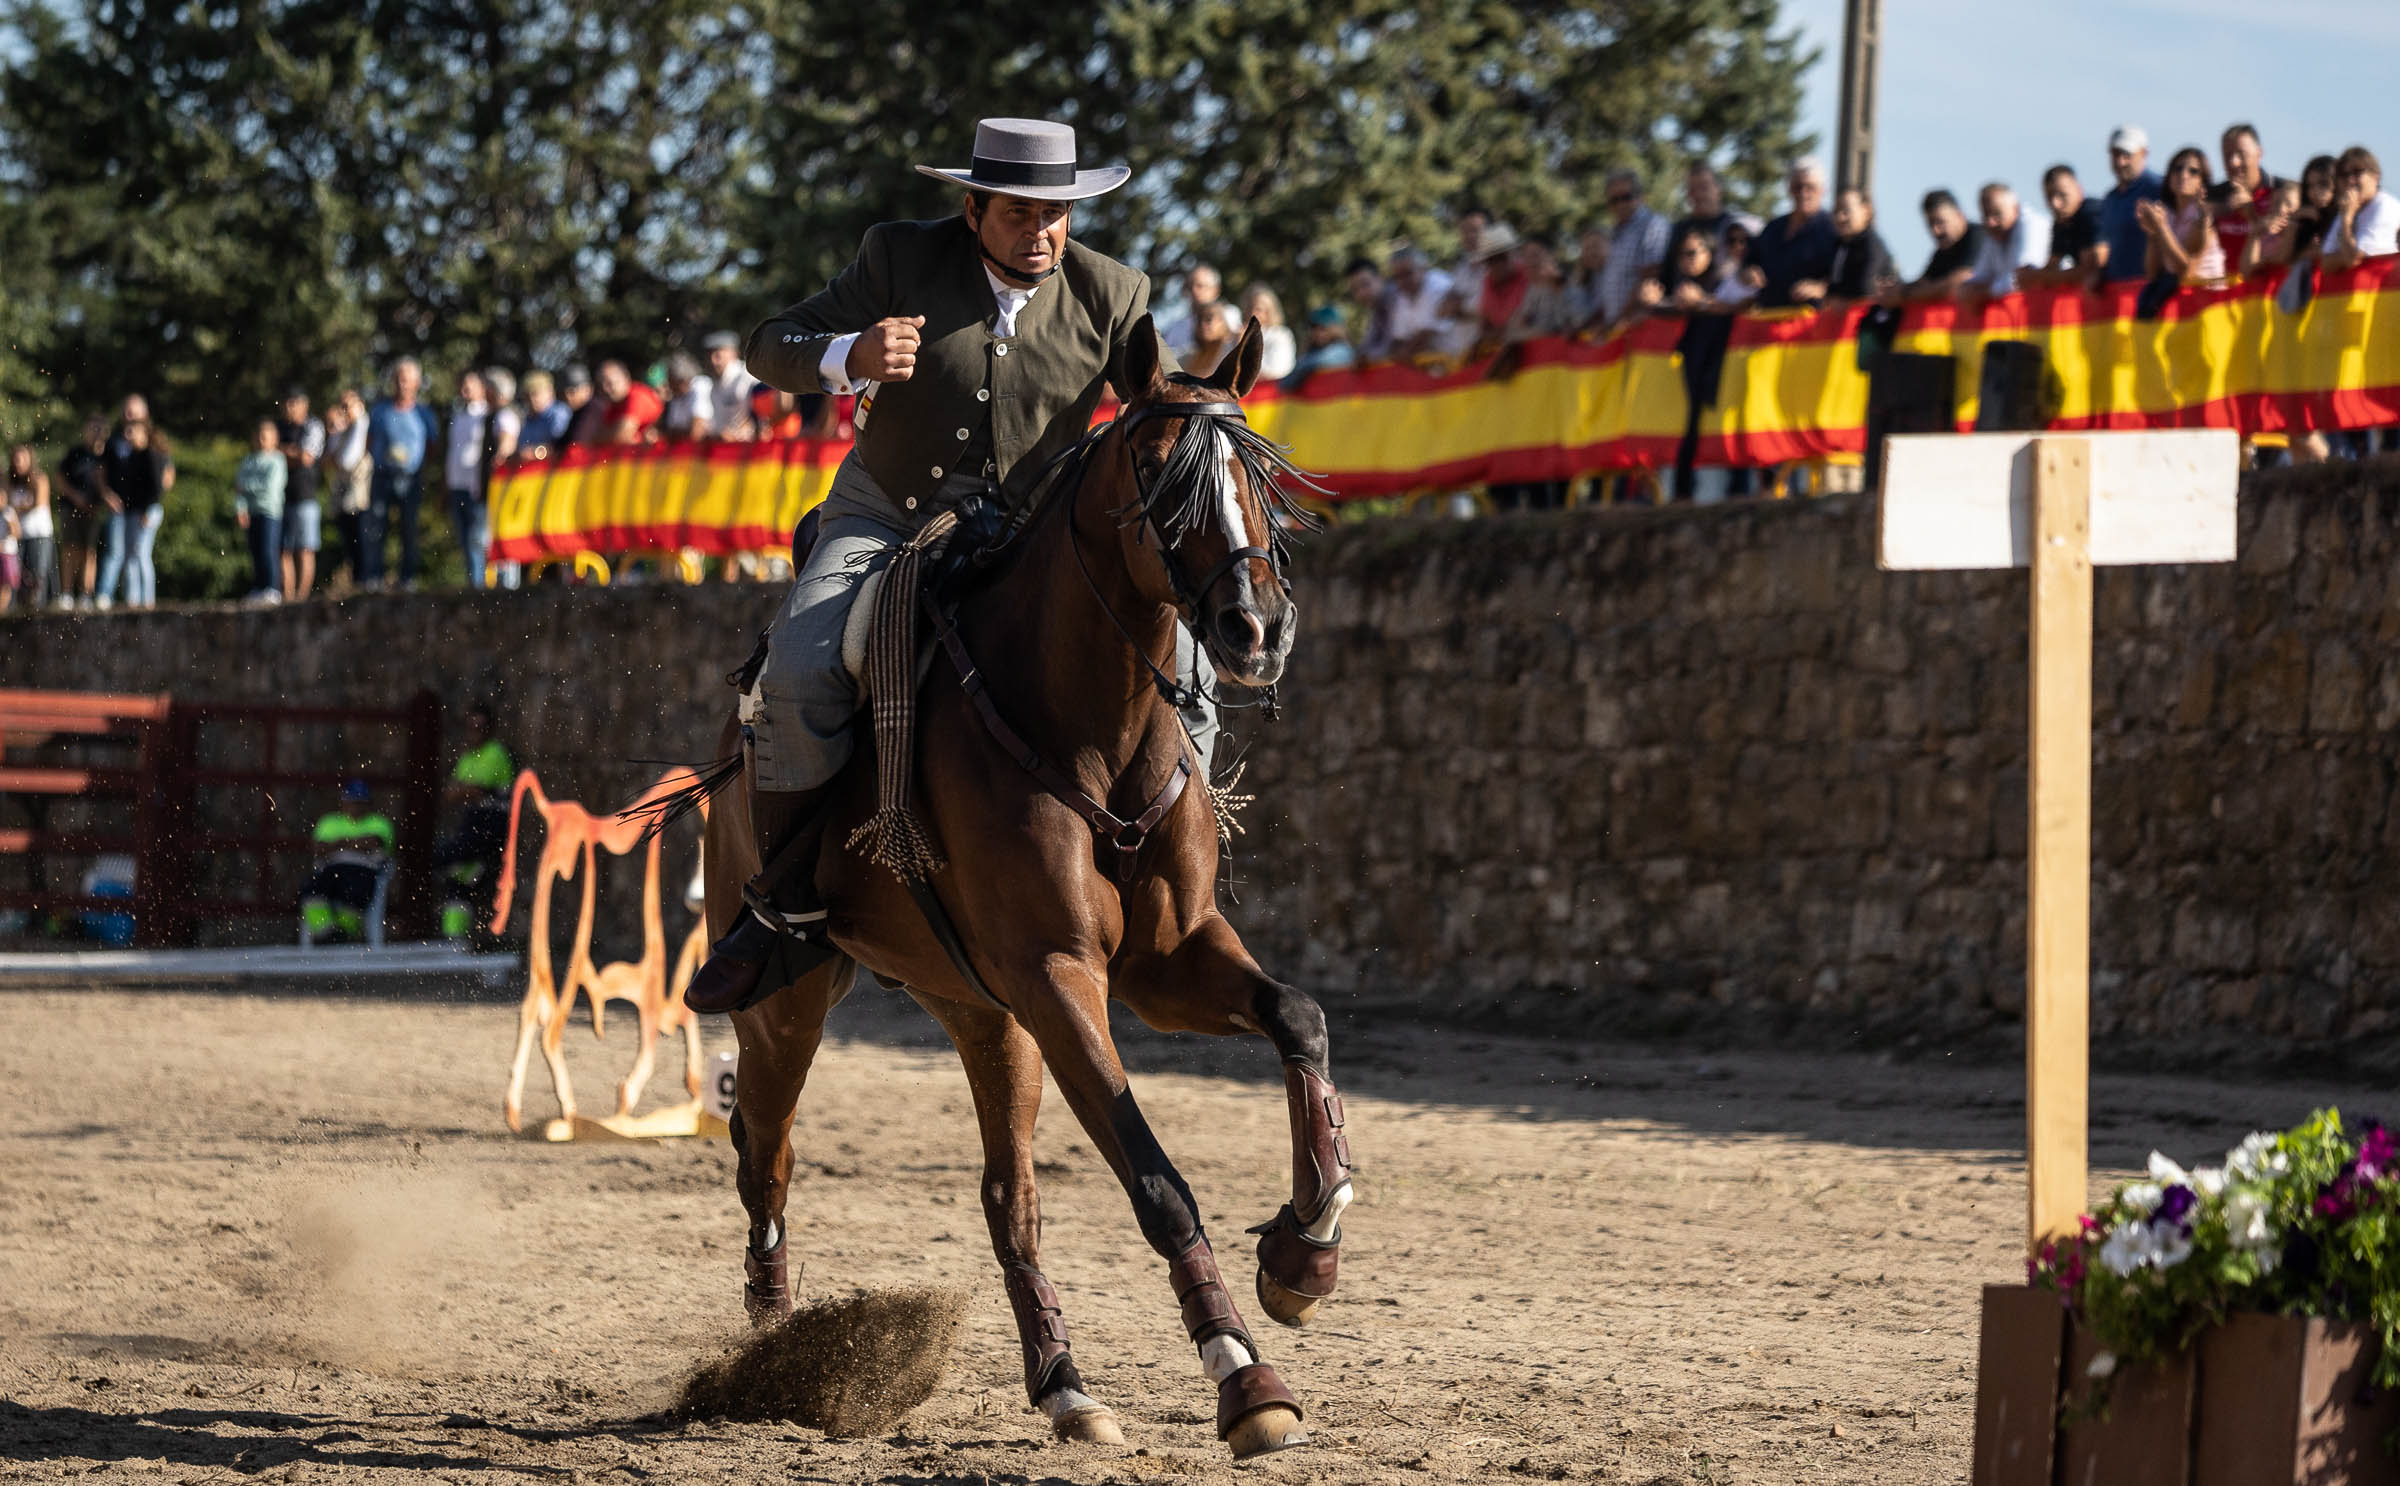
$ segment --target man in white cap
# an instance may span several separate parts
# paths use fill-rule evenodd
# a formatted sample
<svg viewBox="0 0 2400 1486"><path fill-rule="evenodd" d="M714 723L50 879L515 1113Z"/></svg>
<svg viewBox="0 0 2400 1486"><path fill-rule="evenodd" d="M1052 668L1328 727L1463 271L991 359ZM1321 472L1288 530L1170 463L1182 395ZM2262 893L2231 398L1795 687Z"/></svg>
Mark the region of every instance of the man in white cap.
<svg viewBox="0 0 2400 1486"><path fill-rule="evenodd" d="M818 535L773 628L750 727L755 825L762 861L804 864L778 874L770 867L744 889L749 910L717 944L685 995L695 1011L737 1010L765 991L764 967L780 943L787 973L831 955L813 875L828 786L850 757L859 694L840 657L849 606L865 576L934 514L980 494L1009 507L1030 498L1032 483L1053 457L1083 435L1106 386L1129 398L1123 367L1128 338L1149 311L1148 277L1069 238L1072 204L1122 186L1128 167L1081 168L1071 127L1041 120L983 119L969 167L917 169L963 188L960 214L932 221L884 223L868 229L856 260L819 293L770 317L750 335L744 361L761 382L790 393L860 393L857 439L822 504Z"/></svg>
<svg viewBox="0 0 2400 1486"><path fill-rule="evenodd" d="M2162 178L2147 168L2147 135L2139 126L2125 125L2113 131L2108 143L2111 170L2117 182L2100 203L2100 236L2093 255L2097 271L2092 281L2095 288L2107 283L2137 281L2144 279L2147 239L2138 208L2142 202L2162 199Z"/></svg>

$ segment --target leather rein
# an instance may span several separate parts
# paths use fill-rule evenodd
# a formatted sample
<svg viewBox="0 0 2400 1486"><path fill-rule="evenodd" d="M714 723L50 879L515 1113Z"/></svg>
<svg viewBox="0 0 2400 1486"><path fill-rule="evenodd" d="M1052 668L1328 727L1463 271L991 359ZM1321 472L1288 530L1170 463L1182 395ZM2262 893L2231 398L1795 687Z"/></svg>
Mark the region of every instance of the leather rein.
<svg viewBox="0 0 2400 1486"><path fill-rule="evenodd" d="M1180 751L1168 779L1139 814L1129 821L1118 816L1032 747L1001 715L976 664L948 615L935 613L936 633L976 714L993 740L1050 795L1072 810L1092 828L1100 851L1108 853L1110 875L1121 887L1134 881L1137 856L1151 833L1178 802L1194 770L1188 745Z"/></svg>
<svg viewBox="0 0 2400 1486"><path fill-rule="evenodd" d="M1093 832L1112 879L1122 887L1133 883L1140 849L1181 798L1196 768L1190 738L1177 723L1184 742L1168 779L1132 819L1120 817L1037 751L1004 717L950 616L934 607L931 617L939 640L977 717L993 740L1050 795L1082 818ZM1148 515L1149 494L1127 448L1145 524L1159 537L1162 563L1186 621L1198 637L1199 600L1242 561L1261 560L1289 593L1272 551L1251 545L1234 549L1193 589L1168 553L1173 546ZM1198 689L1180 686L1154 662L1102 596L1087 566L1069 511L1067 540L1089 591L1151 675L1161 697L1178 710L1199 699ZM1058 464L1089 451L1109 426L1129 431L1154 417L1243 417L1237 401L1152 404L1097 430L1061 456Z"/></svg>

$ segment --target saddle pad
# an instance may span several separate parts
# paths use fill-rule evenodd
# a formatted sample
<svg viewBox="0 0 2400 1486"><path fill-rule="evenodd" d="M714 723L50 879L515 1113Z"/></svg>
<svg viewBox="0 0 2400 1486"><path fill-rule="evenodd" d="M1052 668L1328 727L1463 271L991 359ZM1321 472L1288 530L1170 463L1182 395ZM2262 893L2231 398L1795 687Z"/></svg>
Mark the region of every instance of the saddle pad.
<svg viewBox="0 0 2400 1486"><path fill-rule="evenodd" d="M889 568L877 568L861 581L846 615L841 650L841 666L856 688L862 710L870 699L867 658L869 638L872 632L874 612ZM931 632L922 632L918 641L914 675L920 686L931 667L935 651L935 641Z"/></svg>
<svg viewBox="0 0 2400 1486"><path fill-rule="evenodd" d="M888 570L887 566L878 566L858 584L846 615L840 654L843 671L853 680L863 701L867 694L867 662L868 640L873 628L873 616Z"/></svg>

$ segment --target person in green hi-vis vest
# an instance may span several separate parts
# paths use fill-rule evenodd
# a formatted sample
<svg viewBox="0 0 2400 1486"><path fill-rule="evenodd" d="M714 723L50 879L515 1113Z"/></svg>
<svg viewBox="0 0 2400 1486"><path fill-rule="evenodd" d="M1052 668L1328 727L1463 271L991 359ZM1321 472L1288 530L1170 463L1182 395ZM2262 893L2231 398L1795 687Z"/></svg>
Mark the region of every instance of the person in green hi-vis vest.
<svg viewBox="0 0 2400 1486"><path fill-rule="evenodd" d="M396 832L389 818L371 809L371 791L363 779L352 778L341 786L341 809L321 818L312 834L315 844L331 849L321 857L302 890L301 912L311 941L322 941L337 932L351 939L363 939L366 914L373 903L377 885L396 852Z"/></svg>
<svg viewBox="0 0 2400 1486"><path fill-rule="evenodd" d="M466 939L491 904L504 851L508 824L507 796L516 771L510 753L497 738L494 713L490 707L478 702L467 711L468 747L453 769L444 793L445 801L464 809L457 832L436 845L435 864L445 875L447 895L442 914L443 935L454 940Z"/></svg>

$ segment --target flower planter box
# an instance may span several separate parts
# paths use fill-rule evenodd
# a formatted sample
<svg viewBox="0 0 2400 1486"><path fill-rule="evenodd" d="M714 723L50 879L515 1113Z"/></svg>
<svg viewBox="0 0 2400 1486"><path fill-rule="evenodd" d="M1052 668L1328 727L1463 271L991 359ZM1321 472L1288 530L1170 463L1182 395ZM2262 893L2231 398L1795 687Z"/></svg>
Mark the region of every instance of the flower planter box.
<svg viewBox="0 0 2400 1486"><path fill-rule="evenodd" d="M2252 1314L2238 1316L2205 1337L2194 1352L2172 1362L2120 1368L2112 1379L2107 1414L2060 1428L2060 1407L2087 1404L2096 1386L2087 1371L2099 1347L2073 1324L2055 1293L2024 1286L1992 1286L1984 1294L1972 1483L1976 1486L2400 1486L2400 1464L2382 1442L2400 1422L2400 1393L2374 1393L2366 1387L2379 1348L2365 1325Z"/></svg>
<svg viewBox="0 0 2400 1486"><path fill-rule="evenodd" d="M2203 1339L2198 1351L2200 1389L2193 1486L2287 1486L2400 1486L2400 1461L2383 1444L2400 1422L2400 1391L2373 1392L2367 1385L2380 1348L2371 1329L2364 1324L2250 1314L2236 1316Z"/></svg>

